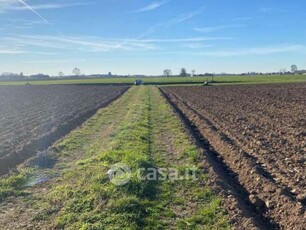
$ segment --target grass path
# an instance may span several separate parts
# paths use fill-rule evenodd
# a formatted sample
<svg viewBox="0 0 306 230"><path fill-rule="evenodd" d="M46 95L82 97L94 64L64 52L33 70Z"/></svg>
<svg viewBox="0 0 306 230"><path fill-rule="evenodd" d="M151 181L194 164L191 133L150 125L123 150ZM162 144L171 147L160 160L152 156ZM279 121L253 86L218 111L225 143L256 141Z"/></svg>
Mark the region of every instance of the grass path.
<svg viewBox="0 0 306 230"><path fill-rule="evenodd" d="M220 199L213 194L209 188L205 186L205 176L197 168L197 162L199 158L197 149L188 139L180 122L172 112L171 108L162 97L156 87L133 87L121 98L106 108L102 109L91 119L80 128L74 131L54 146L50 151L49 155L57 159L57 163L53 169L25 169L21 175L0 180L0 197L3 201L0 205L0 225L5 229L116 229L230 229L227 218L220 205ZM107 174L111 166L119 162L124 163L130 167L132 172L131 179L127 184L119 186L109 182ZM159 180L150 180L152 170L164 168L170 172L169 168L176 168L180 176L185 176L185 180L162 179L162 174L158 174ZM31 178L37 178L37 175L60 175L44 183L25 188ZM137 171L144 168L141 174L147 180L139 180ZM193 170L196 170L197 180L193 180Z"/></svg>

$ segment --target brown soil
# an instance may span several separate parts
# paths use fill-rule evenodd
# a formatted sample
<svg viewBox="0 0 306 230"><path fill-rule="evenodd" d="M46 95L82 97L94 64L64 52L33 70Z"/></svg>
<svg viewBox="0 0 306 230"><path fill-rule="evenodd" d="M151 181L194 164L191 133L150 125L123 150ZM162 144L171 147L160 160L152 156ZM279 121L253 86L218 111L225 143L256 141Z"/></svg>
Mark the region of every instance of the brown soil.
<svg viewBox="0 0 306 230"><path fill-rule="evenodd" d="M17 165L22 163L27 159L45 150L49 147L56 141L61 138L95 114L98 109L107 105L122 95L129 88L121 86L94 86L61 85L57 86L0 86L0 125L1 129L0 134L0 176L8 172Z"/></svg>
<svg viewBox="0 0 306 230"><path fill-rule="evenodd" d="M306 125L305 120L306 84L291 84L286 85L237 86L217 87L176 87L162 88L162 91L189 125L191 130L205 150L205 159L202 167L207 170L213 169L212 184L225 197L224 204L232 216L234 225L238 229L250 229L252 225L262 229L303 229L306 225L305 202L305 147L306 142L305 135Z"/></svg>

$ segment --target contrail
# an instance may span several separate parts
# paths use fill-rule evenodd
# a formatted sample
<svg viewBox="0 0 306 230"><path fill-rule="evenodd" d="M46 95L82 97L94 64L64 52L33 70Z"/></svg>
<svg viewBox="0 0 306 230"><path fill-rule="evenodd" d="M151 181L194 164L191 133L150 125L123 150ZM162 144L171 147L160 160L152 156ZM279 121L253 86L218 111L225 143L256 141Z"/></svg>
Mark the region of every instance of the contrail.
<svg viewBox="0 0 306 230"><path fill-rule="evenodd" d="M61 32L56 29L50 22L35 10L29 5L24 1L22 0L17 0L22 4L28 9L36 15L47 24L53 28L60 36L64 36Z"/></svg>
<svg viewBox="0 0 306 230"><path fill-rule="evenodd" d="M194 11L184 14L182 14L170 20L156 24L148 28L149 29L137 37L132 39L133 40L137 40L147 36L155 32L158 28L163 27L167 27L183 22L188 20L199 14L204 10L205 6L203 6L198 9ZM115 46L115 48L119 48L129 42L125 41L121 43L120 43ZM169 0L167 1L165 1L165 3L171 1Z"/></svg>

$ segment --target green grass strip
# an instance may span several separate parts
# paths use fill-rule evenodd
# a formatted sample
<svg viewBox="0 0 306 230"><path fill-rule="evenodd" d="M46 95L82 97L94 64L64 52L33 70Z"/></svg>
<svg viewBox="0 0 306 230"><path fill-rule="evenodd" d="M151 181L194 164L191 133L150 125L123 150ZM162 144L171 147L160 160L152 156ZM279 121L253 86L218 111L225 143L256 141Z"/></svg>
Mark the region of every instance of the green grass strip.
<svg viewBox="0 0 306 230"><path fill-rule="evenodd" d="M174 84L199 84L203 83L208 80L210 81L213 79L216 84L247 84L270 83L289 83L306 82L306 75L272 75L274 76L266 75L260 75L256 76L215 76L214 78L210 77L149 77L141 78L145 84L152 84L156 85L161 84L161 85ZM30 83L32 85L42 85L65 84L128 84L133 84L137 78L132 77L126 78L106 78L84 79L68 79L36 80L31 80ZM25 85L26 81L0 81L0 85Z"/></svg>

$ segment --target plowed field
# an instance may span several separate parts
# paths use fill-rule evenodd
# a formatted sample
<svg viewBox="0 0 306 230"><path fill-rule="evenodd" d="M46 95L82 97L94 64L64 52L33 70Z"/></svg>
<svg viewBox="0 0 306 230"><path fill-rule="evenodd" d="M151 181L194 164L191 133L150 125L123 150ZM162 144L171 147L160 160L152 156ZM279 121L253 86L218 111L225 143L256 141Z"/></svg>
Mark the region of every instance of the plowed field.
<svg viewBox="0 0 306 230"><path fill-rule="evenodd" d="M181 112L199 134L216 156L216 159L220 159L229 179L235 188L237 199L245 199L244 208L253 210L259 218L264 218L270 222L269 227L291 229L303 229L306 225L305 207L306 203L306 117L306 84L291 84L287 85L275 84L267 85L239 86L201 87L166 87L161 89L170 102ZM229 210L232 204L227 203Z"/></svg>
<svg viewBox="0 0 306 230"><path fill-rule="evenodd" d="M100 108L108 104L126 91L128 87L114 86L71 86L0 86L0 175L7 172L9 168L13 167L39 152L44 150L54 142L82 123L96 112Z"/></svg>

